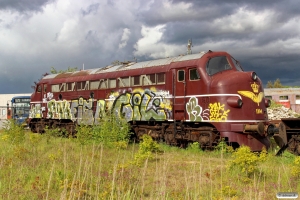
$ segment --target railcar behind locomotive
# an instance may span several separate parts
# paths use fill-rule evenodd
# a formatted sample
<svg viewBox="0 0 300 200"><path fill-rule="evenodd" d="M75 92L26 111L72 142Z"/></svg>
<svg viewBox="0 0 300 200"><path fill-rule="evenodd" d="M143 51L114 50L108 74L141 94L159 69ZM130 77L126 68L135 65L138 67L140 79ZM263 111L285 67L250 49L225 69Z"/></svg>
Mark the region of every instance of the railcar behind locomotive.
<svg viewBox="0 0 300 200"><path fill-rule="evenodd" d="M64 128L72 135L75 131L76 125L85 124L98 124L100 119L108 109L118 116L126 119L130 125L136 137L140 138L143 134L149 134L155 139L164 141L168 144L183 145L193 142L199 142L201 148L211 149L222 140L235 147L242 145L247 145L254 151L259 151L270 146L269 133L275 126L269 123L266 108L270 105L270 101L264 98L264 91L261 81L255 72L244 72L238 61L226 52L216 52L210 51L142 62L128 62L95 69L91 69L47 75L40 80L31 98L30 127L33 132L43 132L46 126L50 128Z"/></svg>

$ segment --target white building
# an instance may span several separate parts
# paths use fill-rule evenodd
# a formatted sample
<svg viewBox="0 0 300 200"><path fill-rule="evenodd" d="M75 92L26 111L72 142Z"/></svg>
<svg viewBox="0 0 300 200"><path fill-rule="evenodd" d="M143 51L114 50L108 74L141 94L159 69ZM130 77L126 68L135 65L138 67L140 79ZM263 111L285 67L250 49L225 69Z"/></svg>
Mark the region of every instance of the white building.
<svg viewBox="0 0 300 200"><path fill-rule="evenodd" d="M265 97L283 105L288 108L298 113L300 113L300 88L266 88L264 89L265 95Z"/></svg>

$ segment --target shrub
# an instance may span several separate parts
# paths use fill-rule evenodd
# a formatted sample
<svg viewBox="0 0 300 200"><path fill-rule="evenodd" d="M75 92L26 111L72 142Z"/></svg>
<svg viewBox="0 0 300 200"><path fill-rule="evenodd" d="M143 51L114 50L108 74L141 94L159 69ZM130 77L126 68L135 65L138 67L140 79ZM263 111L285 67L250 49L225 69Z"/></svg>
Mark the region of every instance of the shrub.
<svg viewBox="0 0 300 200"><path fill-rule="evenodd" d="M152 138L148 135L143 135L142 137L142 141L139 145L139 149L137 153L135 154L133 164L139 166L148 159L153 159L153 153L156 153L160 151L159 148L159 144L152 140Z"/></svg>
<svg viewBox="0 0 300 200"><path fill-rule="evenodd" d="M271 100L271 104L269 108L271 109L278 108L282 107L283 105L275 102L274 100Z"/></svg>
<svg viewBox="0 0 300 200"><path fill-rule="evenodd" d="M291 168L291 173L293 177L300 177L300 157L295 157L294 161Z"/></svg>
<svg viewBox="0 0 300 200"><path fill-rule="evenodd" d="M44 130L45 130L43 136L44 134L47 142L48 144L49 142L50 144L51 138L56 137L60 137L65 136L65 130L61 130L58 128L53 129L49 129L49 128L47 125Z"/></svg>
<svg viewBox="0 0 300 200"><path fill-rule="evenodd" d="M241 172L246 174L247 178L248 177L254 174L258 169L258 164L266 160L267 156L267 154L266 150L263 150L260 155L256 153L252 152L251 153L250 147L246 146L242 146L236 150L232 156L233 158L234 159L229 162L229 166L230 168L235 167L242 171Z"/></svg>
<svg viewBox="0 0 300 200"><path fill-rule="evenodd" d="M229 198L233 198L237 196L237 190L233 188L230 186L226 186L222 188L219 192L220 195L221 193L221 195Z"/></svg>
<svg viewBox="0 0 300 200"><path fill-rule="evenodd" d="M92 126L82 124L82 125L76 127L76 134L77 140L80 144L84 145L90 143L94 140L96 140L97 141L93 135L93 131Z"/></svg>
<svg viewBox="0 0 300 200"><path fill-rule="evenodd" d="M102 143L108 146L113 146L118 145L116 146L124 148L124 142L128 143L127 142L129 138L129 126L126 121L127 120L117 118L115 115L111 114L107 114L98 122L101 124L92 126L90 125L81 125L76 128L77 133L76 135L78 140L81 144L94 143L94 142L98 143Z"/></svg>
<svg viewBox="0 0 300 200"><path fill-rule="evenodd" d="M217 152L226 153L233 153L234 151L234 150L232 146L228 146L226 142L225 142L223 138L220 143L219 141L219 144L215 147L215 151Z"/></svg>
<svg viewBox="0 0 300 200"><path fill-rule="evenodd" d="M188 151L196 153L203 152L201 148L200 149L200 144L198 142L194 142L189 144L187 149Z"/></svg>
<svg viewBox="0 0 300 200"><path fill-rule="evenodd" d="M4 125L4 133L2 137L3 140L7 140L11 142L13 144L19 145L25 141L25 131L23 127L21 125L17 124L15 120L8 120Z"/></svg>

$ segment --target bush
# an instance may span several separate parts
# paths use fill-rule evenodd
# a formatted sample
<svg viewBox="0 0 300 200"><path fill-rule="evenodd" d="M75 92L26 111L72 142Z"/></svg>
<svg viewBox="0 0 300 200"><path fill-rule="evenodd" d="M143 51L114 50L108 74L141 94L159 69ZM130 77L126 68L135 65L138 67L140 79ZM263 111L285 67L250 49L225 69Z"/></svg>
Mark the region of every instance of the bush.
<svg viewBox="0 0 300 200"><path fill-rule="evenodd" d="M126 120L115 117L115 115L111 114L107 114L100 121L99 120L100 124L91 126L92 125L81 125L76 128L77 133L76 135L78 140L81 144L94 143L94 142L98 143L102 143L109 146L113 146L117 145L119 147L124 147L124 142L128 143L129 135L129 126L126 121Z"/></svg>
<svg viewBox="0 0 300 200"><path fill-rule="evenodd" d="M254 174L258 169L258 164L266 160L267 156L267 154L266 150L263 150L260 155L256 153L252 152L251 153L250 147L246 146L242 146L236 150L233 154L232 156L233 158L234 159L229 162L229 167L232 168L234 167L239 169L242 173L245 173L247 177L248 177Z"/></svg>
<svg viewBox="0 0 300 200"><path fill-rule="evenodd" d="M4 133L2 137L3 140L7 140L11 142L13 144L19 145L25 141L25 131L23 127L17 123L16 122L15 120L8 120L4 125Z"/></svg>
<svg viewBox="0 0 300 200"><path fill-rule="evenodd" d="M269 108L272 109L277 108L281 108L283 105L275 102L274 100L271 100L271 104Z"/></svg>
<svg viewBox="0 0 300 200"><path fill-rule="evenodd" d="M228 146L226 142L225 142L223 138L220 143L219 141L219 143L215 148L215 150L216 152L227 153L229 154L234 152L234 150L232 146Z"/></svg>
<svg viewBox="0 0 300 200"><path fill-rule="evenodd" d="M187 148L187 149L189 152L198 153L203 152L201 148L200 149L200 144L197 142L192 142L194 143L190 143Z"/></svg>
<svg viewBox="0 0 300 200"><path fill-rule="evenodd" d="M152 138L148 135L143 135L142 137L142 141L139 145L139 149L137 153L136 154L135 153L134 160L133 164L136 165L140 166L143 163L148 159L153 159L153 153L155 153L160 152L159 148L159 144L152 140Z"/></svg>
<svg viewBox="0 0 300 200"><path fill-rule="evenodd" d="M294 161L291 168L291 172L292 176L297 178L300 177L300 157L296 157L294 160Z"/></svg>

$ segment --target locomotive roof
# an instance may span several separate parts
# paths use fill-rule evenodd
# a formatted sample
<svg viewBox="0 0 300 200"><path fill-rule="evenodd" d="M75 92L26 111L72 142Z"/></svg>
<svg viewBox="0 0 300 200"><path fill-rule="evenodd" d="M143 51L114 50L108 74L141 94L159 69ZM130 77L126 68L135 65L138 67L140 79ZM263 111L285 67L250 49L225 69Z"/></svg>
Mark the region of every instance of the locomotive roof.
<svg viewBox="0 0 300 200"><path fill-rule="evenodd" d="M143 68L159 66L167 65L171 63L190 60L198 59L202 57L206 52L201 52L196 54L180 55L176 57L167 58L154 60L139 62L131 62L125 63L118 65L112 65L100 68L91 69L83 70L72 72L68 72L56 74L51 74L44 77L42 78L44 79L61 78L66 77L70 77L87 75L103 73L121 71L125 70L129 70Z"/></svg>

